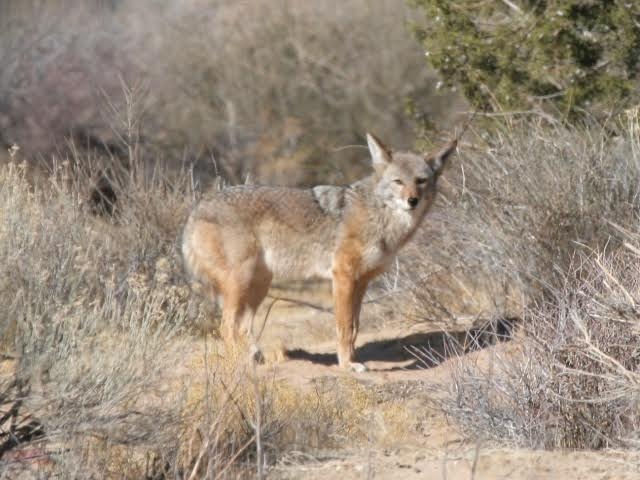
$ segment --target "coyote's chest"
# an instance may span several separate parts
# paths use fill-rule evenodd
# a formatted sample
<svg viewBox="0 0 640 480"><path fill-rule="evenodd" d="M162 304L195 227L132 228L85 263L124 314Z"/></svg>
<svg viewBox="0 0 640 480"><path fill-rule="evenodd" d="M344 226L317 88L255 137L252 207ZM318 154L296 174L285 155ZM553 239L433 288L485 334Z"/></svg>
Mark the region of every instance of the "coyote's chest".
<svg viewBox="0 0 640 480"><path fill-rule="evenodd" d="M395 251L389 248L389 245L383 240L381 240L366 246L367 247L363 249L360 261L361 267L361 273L365 274L371 271L384 270L389 266L395 255Z"/></svg>
<svg viewBox="0 0 640 480"><path fill-rule="evenodd" d="M393 260L400 249L410 238L420 222L409 213L399 212L392 216L386 217L382 215L370 220L368 224L356 226L351 235L346 236L344 244L338 247L350 256L360 275L366 275L371 272L385 270Z"/></svg>

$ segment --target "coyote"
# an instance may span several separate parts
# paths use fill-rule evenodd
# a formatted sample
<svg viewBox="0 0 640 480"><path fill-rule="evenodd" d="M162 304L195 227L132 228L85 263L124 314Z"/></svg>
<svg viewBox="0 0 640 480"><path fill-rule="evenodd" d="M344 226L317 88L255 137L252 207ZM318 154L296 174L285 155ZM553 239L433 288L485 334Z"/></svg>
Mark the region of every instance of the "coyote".
<svg viewBox="0 0 640 480"><path fill-rule="evenodd" d="M355 361L354 350L363 298L369 282L387 268L399 250L414 234L434 201L437 181L449 156L456 149L457 141L452 141L434 154L424 156L411 153L392 152L372 134L366 134L373 170L371 175L347 186L320 185L309 189L247 185L228 187L211 193L194 208L184 229L182 251L186 267L190 274L210 289L213 296L222 295L222 335L226 342L233 344L239 340L240 328L250 335L254 314L267 294L273 279L305 279L313 277L331 279L337 332L337 349L339 366L359 372L367 370L364 365Z"/></svg>

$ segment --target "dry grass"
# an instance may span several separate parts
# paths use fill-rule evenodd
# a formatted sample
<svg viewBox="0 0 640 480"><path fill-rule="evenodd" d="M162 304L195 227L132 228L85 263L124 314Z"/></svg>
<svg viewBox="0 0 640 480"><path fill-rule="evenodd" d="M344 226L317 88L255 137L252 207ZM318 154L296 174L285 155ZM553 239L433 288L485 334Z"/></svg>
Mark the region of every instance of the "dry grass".
<svg viewBox="0 0 640 480"><path fill-rule="evenodd" d="M124 0L107 13L80 7L67 19L53 2L39 19L1 14L0 147L19 142L23 149L0 167L0 479L28 474L74 478L244 478L267 466L329 448L353 444L395 445L416 421L401 402L378 405L370 390L355 381L319 379L305 392L259 373L244 357L213 349L196 328L216 331L207 307L188 287L178 252L180 231L202 181L216 171L232 183L249 175L267 183L341 182L363 173L366 166L364 150L340 147L360 142L362 133L372 129L394 145L407 146L414 140L405 112L405 99L433 102L416 108L438 116L445 99L431 95L432 78L404 25L411 13L391 0L315 3L284 0L247 2L207 1L141 3ZM399 318L468 328L469 323L517 316L521 335L509 348L492 348L491 362L466 352L451 339L452 371L449 383L434 387L435 400L469 437L529 447L570 448L638 447L638 290L640 234L636 228L640 179L640 129L637 109L624 119L580 128L537 123L496 122L491 133L477 132L476 146L463 145L459 162L443 181L444 194L418 241L408 247L372 299L385 299L379 310ZM37 152L53 152L70 133L77 140L61 149L65 154L46 157L53 170L34 185L31 160ZM96 184L117 198L115 208L94 197ZM428 364L441 363L430 350L422 352Z"/></svg>
<svg viewBox="0 0 640 480"><path fill-rule="evenodd" d="M60 165L51 175L46 185L33 187L27 180L25 164L11 163L1 168L0 216L4 219L0 227L1 263L0 301L3 306L0 324L3 354L16 360L16 365L3 379L3 411L14 405L16 418L29 414L44 434L30 443L30 432L12 440L10 427L2 436L3 450L39 448L56 459L56 468L70 476L89 476L103 468L109 449L103 446L119 445L132 449L143 444L162 449L174 441L179 412L174 394L162 392L159 383L184 351L187 306L191 303L189 290L182 278L174 241L182 218L174 208L179 197L184 217L188 205L183 191L160 188L158 184L141 182L136 185L137 199L132 196L124 203L117 225L91 216L81 203L81 194L73 176L73 159ZM162 214L156 210L162 204Z"/></svg>
<svg viewBox="0 0 640 480"><path fill-rule="evenodd" d="M564 287L557 290L554 299L527 308L524 318L521 335L510 348L496 348L491 352L489 360L464 358L460 347L452 341L451 350L460 354L451 366L451 383L435 387L438 405L453 419L465 435L476 440L488 440L496 443L529 448L564 448L587 449L614 448L637 448L638 408L640 393L638 353L639 335L636 306L638 298L637 279L640 260L637 255L621 251L614 255L583 257L580 266L572 269Z"/></svg>
<svg viewBox="0 0 640 480"><path fill-rule="evenodd" d="M576 252L583 247L596 250L611 249L620 243L611 222L626 226L635 221L638 209L638 185L640 181L640 158L638 154L638 111L633 110L626 117L611 120L609 124L578 127L546 124L534 121L522 123L496 123L493 132L480 134L476 144L465 147L442 183L442 193L437 207L430 215L419 238L402 253L397 276L392 268L385 285L387 291L394 291L395 308L415 320L443 320L449 322L521 316L523 307L530 299L552 294L563 284Z"/></svg>
<svg viewBox="0 0 640 480"><path fill-rule="evenodd" d="M208 310L200 308L201 298L192 294L183 276L177 240L193 196L188 182L171 181L169 172L148 173L132 157L130 175L114 184L120 199L114 218L96 217L82 201L86 171L77 169L78 158L59 165L44 184L29 184L25 164L11 163L0 168L0 253L1 259L0 285L2 354L0 392L0 478L12 478L32 472L69 478L217 478L221 476L242 478L255 471L257 438L260 442L265 465L271 465L288 452L304 452L365 438L367 417L361 412L371 402L365 391L352 382L319 382L308 393L256 373L244 355L214 350L211 342L198 337L197 323L207 323ZM256 423L259 404L261 424Z"/></svg>
<svg viewBox="0 0 640 480"><path fill-rule="evenodd" d="M469 437L520 446L538 448L637 448L638 408L638 279L640 272L640 236L634 225L637 221L640 172L638 109L607 130L596 126L584 129L546 128L527 125L527 133L515 131L516 136L488 138L488 145L501 144L483 154L471 153L465 156L466 183L451 214L460 214L465 227L456 219L444 239L453 249L437 251L446 259L458 254L462 270L475 275L490 275L484 291L492 289L496 278L506 285L516 285L522 301L519 308L520 330L512 347L493 349L489 361L482 357L465 358L463 349L452 340L450 349L460 357L452 365L451 383L435 389L446 394L437 403ZM414 287L408 287L414 298L411 307L426 315L438 306ZM492 319L509 314L497 300L480 314ZM618 136L609 136L615 125Z"/></svg>

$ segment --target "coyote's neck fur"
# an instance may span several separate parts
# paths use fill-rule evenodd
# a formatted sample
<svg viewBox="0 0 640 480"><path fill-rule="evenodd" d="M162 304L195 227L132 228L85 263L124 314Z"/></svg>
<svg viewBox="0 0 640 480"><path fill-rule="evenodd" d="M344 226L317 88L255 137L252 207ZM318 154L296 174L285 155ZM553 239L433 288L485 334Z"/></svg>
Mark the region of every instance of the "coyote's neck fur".
<svg viewBox="0 0 640 480"><path fill-rule="evenodd" d="M333 236L330 240L331 248L326 252L330 257L342 247L358 244L361 258L353 260L359 265L360 274L366 274L370 271L382 268L391 260L393 256L411 237L419 226L427 211L427 201L410 211L391 207L376 193L377 179L372 175L345 187L329 186L319 186L311 189L311 193L321 209L333 220ZM327 264L334 258L327 258ZM315 231L308 234L314 235ZM327 277L332 272L327 272Z"/></svg>

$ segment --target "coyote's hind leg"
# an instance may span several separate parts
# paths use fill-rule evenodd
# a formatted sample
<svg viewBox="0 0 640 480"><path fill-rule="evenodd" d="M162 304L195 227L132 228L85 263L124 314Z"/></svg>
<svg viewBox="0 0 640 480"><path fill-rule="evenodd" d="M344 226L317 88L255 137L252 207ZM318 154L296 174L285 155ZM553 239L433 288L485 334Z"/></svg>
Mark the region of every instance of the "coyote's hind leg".
<svg viewBox="0 0 640 480"><path fill-rule="evenodd" d="M253 322L257 309L267 294L271 283L272 276L260 258L252 258L247 260L226 277L223 292L223 316L222 327L224 340L229 345L236 345L243 341L247 341L251 350L258 355L257 340L253 327Z"/></svg>

